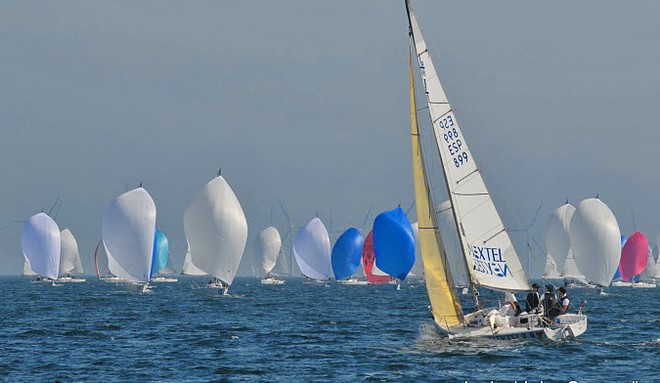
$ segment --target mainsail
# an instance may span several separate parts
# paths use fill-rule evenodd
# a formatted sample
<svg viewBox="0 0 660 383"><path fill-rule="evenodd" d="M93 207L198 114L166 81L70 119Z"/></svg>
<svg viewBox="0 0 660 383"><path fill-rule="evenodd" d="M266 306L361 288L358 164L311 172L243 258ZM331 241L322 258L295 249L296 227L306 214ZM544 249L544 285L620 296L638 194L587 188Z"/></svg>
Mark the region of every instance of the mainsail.
<svg viewBox="0 0 660 383"><path fill-rule="evenodd" d="M239 202L231 187L222 176L217 176L207 184L191 202L184 215L184 228L190 247L191 259L198 268L231 286L243 255L247 240L248 227L245 215Z"/></svg>
<svg viewBox="0 0 660 383"><path fill-rule="evenodd" d="M109 270L118 277L135 282L148 282L150 279L152 263L156 221L156 207L154 201L146 190L141 187L124 193L113 200L106 210L103 218L102 231L103 241L108 257Z"/></svg>
<svg viewBox="0 0 660 383"><path fill-rule="evenodd" d="M274 227L270 226L263 230L259 235L259 237L256 242L256 251L254 254L252 267L254 275L257 277L264 277L269 275L277 263L280 254L282 249L282 241L278 230Z"/></svg>
<svg viewBox="0 0 660 383"><path fill-rule="evenodd" d="M331 262L331 251L329 235L325 226L319 218L313 218L302 227L295 237L293 248L295 259L303 275L309 278L320 280L327 280L331 278L333 274Z"/></svg>
<svg viewBox="0 0 660 383"><path fill-rule="evenodd" d="M642 272L639 276L639 281L648 281L656 277L656 264L653 255L652 249L649 248L647 256L646 265Z"/></svg>
<svg viewBox="0 0 660 383"><path fill-rule="evenodd" d="M80 258L79 253L78 246L76 241L70 230L67 228L60 232L61 241L61 252L60 261L59 276L65 276L74 273L82 273Z"/></svg>
<svg viewBox="0 0 660 383"><path fill-rule="evenodd" d="M622 250L619 268L621 277L626 281L632 281L634 277L641 274L644 270L646 266L649 252L649 247L647 238L639 231L637 231L628 238Z"/></svg>
<svg viewBox="0 0 660 383"><path fill-rule="evenodd" d="M375 272L378 270L375 266L375 253L373 243L373 231L370 231L365 239L362 250L362 264L364 269L365 275L369 283L376 284L384 284L389 282L392 278L388 275L381 272Z"/></svg>
<svg viewBox="0 0 660 383"><path fill-rule="evenodd" d="M104 278L108 276L113 276L108 266L108 257L102 240L100 240L95 248L94 257L95 270L98 277L100 278Z"/></svg>
<svg viewBox="0 0 660 383"><path fill-rule="evenodd" d="M548 219L546 225L545 236L545 240L548 256L553 258L559 267L558 272L563 274L563 266L568 256L571 246L571 242L569 233L570 223L573 215L575 211L575 207L567 203L556 209Z"/></svg>
<svg viewBox="0 0 660 383"><path fill-rule="evenodd" d="M378 268L393 277L404 280L414 265L415 259L415 248L414 235L409 220L401 207L381 213L376 217L373 227L373 239L376 258L375 263Z"/></svg>
<svg viewBox="0 0 660 383"><path fill-rule="evenodd" d="M337 280L345 279L351 277L359 268L364 240L362 235L356 228L352 227L343 233L336 241L331 254L331 262L334 275Z"/></svg>
<svg viewBox="0 0 660 383"><path fill-rule="evenodd" d="M469 270L472 284L500 290L518 291L527 290L531 288L506 229L498 213L460 128L451 106L442 87L416 18L406 1L411 32L430 116L441 161L446 183L462 246L462 252Z"/></svg>
<svg viewBox="0 0 660 383"><path fill-rule="evenodd" d="M190 250L190 246L188 242L185 256L181 274L186 275L195 276L199 276L208 275L207 273L200 269L196 267L192 261Z"/></svg>
<svg viewBox="0 0 660 383"><path fill-rule="evenodd" d="M570 229L570 241L577 266L581 272L589 281L602 286L608 286L618 266L621 252L620 241L621 235L617 221L613 213L603 202L596 198L588 198L579 203L571 220Z"/></svg>
<svg viewBox="0 0 660 383"><path fill-rule="evenodd" d="M551 254L548 254L547 258L546 259L546 264L544 272L543 277L547 279L556 279L561 278L561 273L559 272L557 264L555 260Z"/></svg>
<svg viewBox="0 0 660 383"><path fill-rule="evenodd" d="M53 279L57 279L60 264L61 244L60 230L54 220L45 213L39 213L30 217L25 223L23 227L21 237L23 253L30 269L36 274Z"/></svg>

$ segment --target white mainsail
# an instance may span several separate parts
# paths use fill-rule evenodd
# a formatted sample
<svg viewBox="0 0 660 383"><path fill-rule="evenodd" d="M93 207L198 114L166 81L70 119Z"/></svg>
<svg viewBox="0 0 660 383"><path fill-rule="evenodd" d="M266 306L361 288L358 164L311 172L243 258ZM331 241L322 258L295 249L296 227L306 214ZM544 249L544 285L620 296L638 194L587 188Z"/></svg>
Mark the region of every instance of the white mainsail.
<svg viewBox="0 0 660 383"><path fill-rule="evenodd" d="M74 273L82 273L82 269L77 242L69 229L66 228L60 232L61 240L61 250L60 263L59 276L63 276Z"/></svg>
<svg viewBox="0 0 660 383"><path fill-rule="evenodd" d="M184 229L189 242L191 258L194 264L201 270L219 279L228 285L232 284L240 263L247 242L248 228L247 222L241 206L231 187L222 176L218 176L208 182L205 186L191 202L184 215Z"/></svg>
<svg viewBox="0 0 660 383"><path fill-rule="evenodd" d="M582 282L586 284L588 281L585 275L580 271L573 255L572 251L570 249L567 257L562 268L561 277L565 279L571 279Z"/></svg>
<svg viewBox="0 0 660 383"><path fill-rule="evenodd" d="M208 275L207 273L200 269L196 267L192 261L190 250L190 244L188 243L183 265L182 270L182 275L199 276Z"/></svg>
<svg viewBox="0 0 660 383"><path fill-rule="evenodd" d="M556 262L554 258L551 254L548 254L548 255L546 259L546 264L544 272L543 277L547 279L557 279L561 278L561 273L560 273Z"/></svg>
<svg viewBox="0 0 660 383"><path fill-rule="evenodd" d="M107 253L105 249L105 245L103 244L103 240L100 240L97 245L94 253L94 257L95 269L96 273L99 278L104 278L112 275L108 266L108 258Z"/></svg>
<svg viewBox="0 0 660 383"><path fill-rule="evenodd" d="M278 230L274 227L270 226L263 230L259 235L259 237L256 242L256 251L254 254L252 267L255 277L264 277L269 275L275 266L282 249L282 241Z"/></svg>
<svg viewBox="0 0 660 383"><path fill-rule="evenodd" d="M555 210L547 220L545 234L545 240L548 256L554 258L558 267L559 273L563 273L563 266L568 256L571 245L569 230L572 217L575 211L575 207L568 203L566 203Z"/></svg>
<svg viewBox="0 0 660 383"><path fill-rule="evenodd" d="M642 281L648 281L654 278L655 278L657 272L656 269L656 264L651 249L649 249L646 265L644 269L640 275L639 276L639 280Z"/></svg>
<svg viewBox="0 0 660 383"><path fill-rule="evenodd" d="M33 271L31 269L29 264L26 259L24 259L22 275L27 276L36 276L37 274Z"/></svg>
<svg viewBox="0 0 660 383"><path fill-rule="evenodd" d="M409 15L416 53L436 142L441 159L447 187L461 242L461 249L471 276L471 282L476 285L502 290L517 291L532 289L504 225L497 211L470 150L441 84L415 16L411 9Z"/></svg>
<svg viewBox="0 0 660 383"><path fill-rule="evenodd" d="M588 198L579 203L572 218L570 226L570 240L576 264L579 270L589 281L602 286L608 286L619 265L621 252L620 230L616 218L606 204L596 198Z"/></svg>
<svg viewBox="0 0 660 383"><path fill-rule="evenodd" d="M53 219L44 213L39 213L30 217L24 224L21 237L23 253L30 269L36 274L53 279L57 279L60 262L61 247L60 232L59 228Z"/></svg>
<svg viewBox="0 0 660 383"><path fill-rule="evenodd" d="M322 221L318 218L313 218L302 227L295 237L293 248L295 259L303 275L309 278L320 280L328 280L333 276L333 272L331 262L331 246L328 232Z"/></svg>
<svg viewBox="0 0 660 383"><path fill-rule="evenodd" d="M102 229L103 243L107 253L109 270L118 277L135 282L149 282L151 275L151 269L153 258L153 252L156 222L156 207L152 198L144 188L140 187L124 193L113 200L106 210L103 219Z"/></svg>
<svg viewBox="0 0 660 383"><path fill-rule="evenodd" d="M466 264L463 258L462 246L458 234L450 201L446 200L437 206L436 212L438 219L438 224L441 234L446 256L453 278L455 286L466 286L470 283L470 278L466 268Z"/></svg>

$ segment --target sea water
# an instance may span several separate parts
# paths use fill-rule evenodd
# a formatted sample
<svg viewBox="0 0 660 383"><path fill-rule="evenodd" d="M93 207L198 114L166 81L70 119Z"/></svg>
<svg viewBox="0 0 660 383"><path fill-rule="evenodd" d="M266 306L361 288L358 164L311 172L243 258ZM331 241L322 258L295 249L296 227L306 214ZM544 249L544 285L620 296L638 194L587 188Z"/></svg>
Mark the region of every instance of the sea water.
<svg viewBox="0 0 660 383"><path fill-rule="evenodd" d="M228 296L209 295L194 287L205 283L206 279L180 278L178 283L155 284L152 292L142 294L121 290L117 286L91 278L85 283L56 286L32 283L25 277L0 277L0 381L7 382L459 382L660 382L660 289L609 288L605 297L590 289L569 289L574 309L581 300L586 300L590 328L577 340L557 343L525 340L505 341L472 340L456 341L443 338L436 332L428 310L428 298L423 284L404 285L399 292L392 285L356 286L334 284L307 285L300 279L289 279L285 285L262 285L252 278L237 278Z"/></svg>

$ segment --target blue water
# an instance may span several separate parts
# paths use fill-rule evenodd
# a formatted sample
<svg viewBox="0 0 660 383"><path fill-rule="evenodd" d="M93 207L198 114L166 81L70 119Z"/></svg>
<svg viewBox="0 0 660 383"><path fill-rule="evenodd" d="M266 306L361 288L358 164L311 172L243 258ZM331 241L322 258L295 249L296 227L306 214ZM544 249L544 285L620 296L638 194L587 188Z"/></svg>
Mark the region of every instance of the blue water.
<svg viewBox="0 0 660 383"><path fill-rule="evenodd" d="M565 382L572 380L583 382L659 382L660 332L660 289L610 288L606 297L587 290L568 291L574 301L588 300L589 329L579 340L555 344L536 341L451 341L436 335L427 309L428 302L424 285L406 286L399 292L388 286L306 286L299 280L289 280L284 286L262 286L252 279L236 279L230 297L208 296L191 289L193 279L185 278L174 284L158 284L152 293L142 294L121 291L115 285L91 280L83 284L70 284L58 287L30 283L25 277L0 277L0 294L3 300L0 310L0 382L403 382L485 382L494 381Z"/></svg>

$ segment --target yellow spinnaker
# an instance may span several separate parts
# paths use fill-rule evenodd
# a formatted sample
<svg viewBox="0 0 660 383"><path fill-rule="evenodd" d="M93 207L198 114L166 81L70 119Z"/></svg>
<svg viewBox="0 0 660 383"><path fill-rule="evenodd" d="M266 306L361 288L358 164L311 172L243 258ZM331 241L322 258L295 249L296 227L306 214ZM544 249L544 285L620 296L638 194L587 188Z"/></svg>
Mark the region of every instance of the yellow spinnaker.
<svg viewBox="0 0 660 383"><path fill-rule="evenodd" d="M458 299L455 286L449 270L446 266L446 258L439 229L434 211L426 176L426 171L421 150L421 141L418 128L412 62L412 50L409 59L410 81L410 103L413 170L416 209L419 229L419 244L423 261L426 285L435 322L442 328L446 330L463 322L462 308Z"/></svg>

